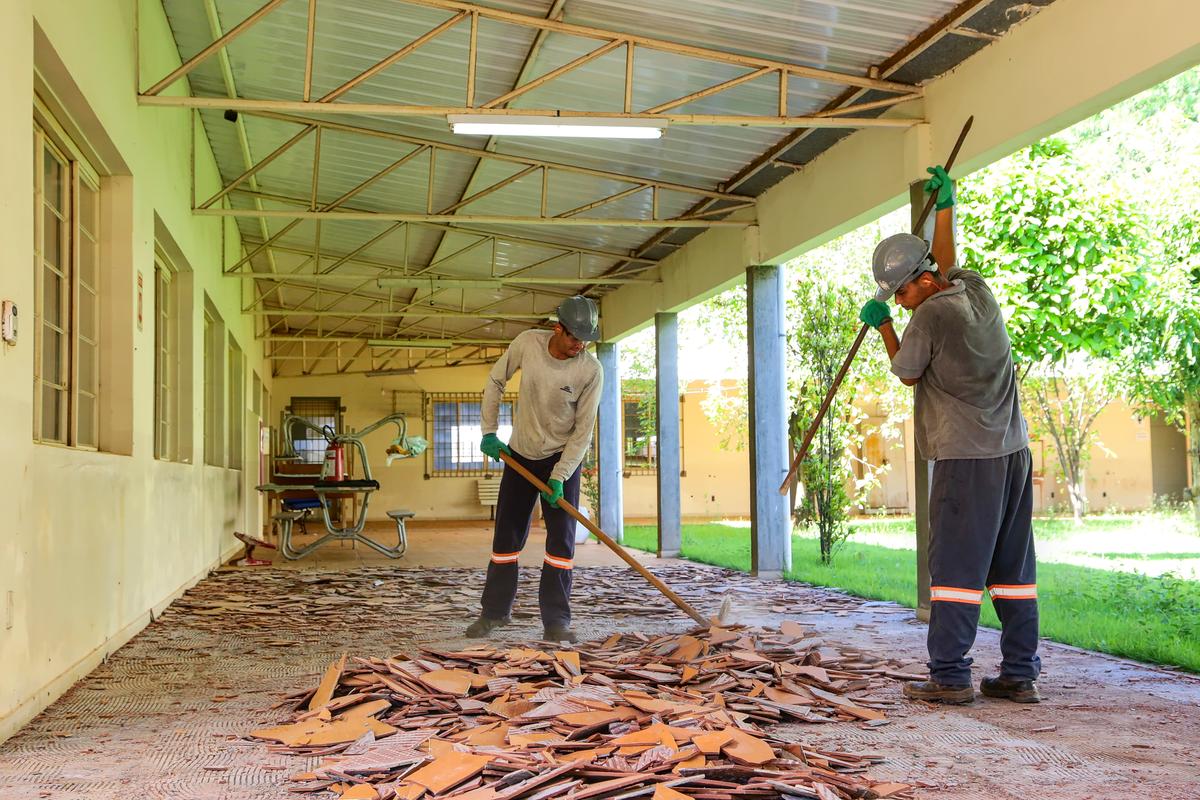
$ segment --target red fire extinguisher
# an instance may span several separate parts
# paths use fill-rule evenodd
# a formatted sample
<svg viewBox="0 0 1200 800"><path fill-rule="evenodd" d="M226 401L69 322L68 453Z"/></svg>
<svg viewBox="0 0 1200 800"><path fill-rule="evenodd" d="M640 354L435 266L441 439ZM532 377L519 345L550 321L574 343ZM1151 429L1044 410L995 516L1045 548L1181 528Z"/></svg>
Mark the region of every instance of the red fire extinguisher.
<svg viewBox="0 0 1200 800"><path fill-rule="evenodd" d="M326 436L328 444L325 451L323 473L326 480L341 481L345 479L345 468L344 445L336 440L332 430L327 429Z"/></svg>

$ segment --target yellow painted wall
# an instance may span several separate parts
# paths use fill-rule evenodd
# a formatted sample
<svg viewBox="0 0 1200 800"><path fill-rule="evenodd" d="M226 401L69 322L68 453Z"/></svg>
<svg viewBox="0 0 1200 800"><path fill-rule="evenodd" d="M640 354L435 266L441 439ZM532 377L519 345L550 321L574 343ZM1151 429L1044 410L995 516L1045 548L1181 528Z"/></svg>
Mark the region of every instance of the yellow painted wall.
<svg viewBox="0 0 1200 800"><path fill-rule="evenodd" d="M160 3L134 0L5 0L0 6L0 100L5 110L0 126L0 241L5 241L5 257L0 262L0 297L16 301L21 311L20 339L15 346L0 345L0 472L5 517L0 536L0 740L9 735L146 624L150 615L238 548L231 531L258 526L257 503L246 487L256 475L197 464L161 463L154 459L154 247L156 213L194 272L193 323L200 330L202 298L207 293L248 359L245 383L249 391L253 369L268 382L250 320L241 318L238 282L221 277L221 222L192 217L189 196L189 118L186 111L139 109L135 96L139 27L142 82L156 79L180 63ZM125 202L111 205L122 237L101 245L108 255L101 274L113 297L101 307L102 324L119 332L102 342L102 356L126 380L101 388L102 413L126 428L124 453L86 452L32 442L32 414L34 335L32 249L32 121L35 63L93 144L100 148L102 128L112 160L127 177L113 177L114 198L125 192ZM203 463L202 339L193 336L193 460ZM203 137L196 152L199 191L215 191L220 182ZM144 276L144 325L139 331L133 323L136 273ZM256 436L247 435L247 462L252 465ZM257 422L247 414L247 434L257 430ZM225 243L232 253L239 242L230 234Z"/></svg>
<svg viewBox="0 0 1200 800"><path fill-rule="evenodd" d="M682 515L686 518L749 518L750 512L749 450L725 450L720 448L718 432L704 414L701 403L708 392L719 390L717 386L694 380L688 385L682 405L683 456L682 469L686 473L680 480ZM627 518L640 519L657 517L657 477L653 475L632 475L624 479L623 492L624 513Z"/></svg>
<svg viewBox="0 0 1200 800"><path fill-rule="evenodd" d="M1091 459L1087 469L1087 489L1091 511L1147 509L1153 501L1150 419L1136 420L1132 408L1121 402L1113 402L1097 417L1096 426L1099 442L1091 448ZM1036 499L1038 510L1054 506L1064 511L1069 510L1069 501L1058 463L1050 441L1045 441L1041 444L1041 456L1045 477Z"/></svg>
<svg viewBox="0 0 1200 800"><path fill-rule="evenodd" d="M1087 486L1091 511L1132 511L1148 509L1153 502L1150 420L1138 420L1130 406L1114 400L1098 417L1094 427L1100 440L1091 449ZM1071 508L1052 440L1035 440L1030 444L1034 473L1034 513L1054 511L1068 513ZM908 468L912 467L911 455L915 450L911 419L906 424L902 448L908 459ZM915 512L913 484L911 474L908 479L908 513Z"/></svg>

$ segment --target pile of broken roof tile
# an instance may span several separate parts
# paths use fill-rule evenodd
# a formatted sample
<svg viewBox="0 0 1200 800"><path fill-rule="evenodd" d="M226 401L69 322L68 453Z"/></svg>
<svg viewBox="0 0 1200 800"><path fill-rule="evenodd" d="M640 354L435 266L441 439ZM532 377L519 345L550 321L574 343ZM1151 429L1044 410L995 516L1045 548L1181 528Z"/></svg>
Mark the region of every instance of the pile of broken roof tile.
<svg viewBox="0 0 1200 800"><path fill-rule="evenodd" d="M277 751L324 757L315 769L293 776L292 793L333 791L346 800L766 800L908 797L911 785L872 780L865 770L878 756L816 750L772 736L766 729L779 722L885 724L886 700L874 694L887 680L922 677L894 663L825 647L796 623L785 622L778 631L713 628L654 638L624 633L566 650L481 645L455 652L426 649L412 657L341 659L329 667L318 687L288 698L296 713L291 723L251 733Z"/></svg>

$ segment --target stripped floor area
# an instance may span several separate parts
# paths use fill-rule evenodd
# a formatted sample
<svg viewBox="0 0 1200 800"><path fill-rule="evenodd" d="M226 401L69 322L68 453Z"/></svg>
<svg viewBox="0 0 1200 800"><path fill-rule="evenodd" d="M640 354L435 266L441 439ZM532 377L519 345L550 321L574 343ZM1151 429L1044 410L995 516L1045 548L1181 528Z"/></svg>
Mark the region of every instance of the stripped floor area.
<svg viewBox="0 0 1200 800"><path fill-rule="evenodd" d="M369 562L317 570L266 568L221 570L192 589L148 628L0 749L0 798L112 799L289 798L287 776L312 767L312 759L275 754L245 733L283 720L282 696L315 684L323 668L342 653L383 657L422 645L462 644L461 631L476 612L482 569ZM871 773L885 779L926 784L917 797L1020 798L1194 797L1200 782L1200 683L1195 678L1047 644L1043 685L1048 701L1033 708L986 700L965 708L941 709L901 701L898 683L886 688L896 699L884 726L847 723L781 726L775 732L807 745L884 756ZM711 614L729 592L742 622L767 625L795 619L841 646L920 661L925 629L904 609L793 584L766 582L684 562L650 560L651 568L694 605ZM694 625L624 567L577 568L574 607L578 632L587 638L603 638L614 632L683 633ZM537 640L536 570L523 570L515 621L501 636L513 642ZM997 635L985 630L977 648L977 670L997 663Z"/></svg>

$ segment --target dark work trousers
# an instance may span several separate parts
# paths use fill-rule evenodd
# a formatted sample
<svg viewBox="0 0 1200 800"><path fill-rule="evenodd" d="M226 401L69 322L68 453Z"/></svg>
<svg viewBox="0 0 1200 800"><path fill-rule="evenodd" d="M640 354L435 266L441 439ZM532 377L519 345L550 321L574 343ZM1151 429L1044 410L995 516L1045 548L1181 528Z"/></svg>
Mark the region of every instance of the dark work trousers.
<svg viewBox="0 0 1200 800"><path fill-rule="evenodd" d="M509 616L516 595L518 578L518 557L527 540L535 504L540 498L540 493L526 478L506 466L503 471L498 495L492 552L482 599L482 613L486 618L499 619ZM546 545L539 590L539 605L544 628L569 627L571 619L569 600L572 586L572 564L575 542L576 521L562 508L550 505L542 499L543 515L547 531ZM544 482L548 482L559 455L540 460L530 460L513 451L512 455L519 463ZM580 488L580 471L578 467L563 486L563 499L577 507Z"/></svg>
<svg viewBox="0 0 1200 800"><path fill-rule="evenodd" d="M970 685L972 660L966 656L975 641L983 590L987 588L1002 626L1000 676L1010 679L1036 679L1040 670L1035 556L1032 529L1032 477L1030 452L1027 448L1000 458L935 461L930 496L930 529L929 568L931 580L931 612L928 636L930 678L944 685Z"/></svg>

